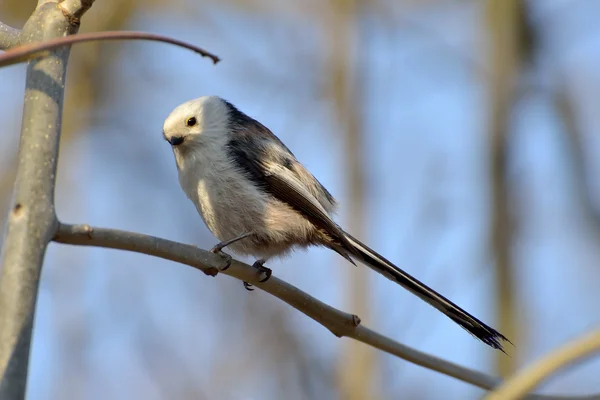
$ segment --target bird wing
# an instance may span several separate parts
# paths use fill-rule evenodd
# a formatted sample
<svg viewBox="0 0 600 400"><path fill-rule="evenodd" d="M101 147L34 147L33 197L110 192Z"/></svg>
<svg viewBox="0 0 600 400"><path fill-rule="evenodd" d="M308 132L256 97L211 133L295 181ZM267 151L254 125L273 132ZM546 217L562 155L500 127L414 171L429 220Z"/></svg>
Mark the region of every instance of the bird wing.
<svg viewBox="0 0 600 400"><path fill-rule="evenodd" d="M278 200L286 204L301 214L330 239L333 249L352 262L349 258L347 252L354 253L353 248L348 241L341 228L334 222L325 209L313 194L309 191L294 167L300 164L285 146L273 148L279 146L279 141L267 140L261 141L255 137L251 138L239 134L233 136L228 145L230 156L237 168L244 173L260 188ZM252 146L243 141L253 140ZM347 251L343 251L340 246ZM316 180L316 184L320 185Z"/></svg>
<svg viewBox="0 0 600 400"><path fill-rule="evenodd" d="M257 129L252 130L253 137L246 131L240 131L233 135L228 145L229 154L236 167L250 179L256 186L276 199L286 204L301 214L326 236L323 243L354 264L350 256L354 257L389 279L397 283L436 308L462 327L491 347L502 350L501 341L507 340L502 334L482 322L452 302L399 268L365 245L342 230L332 219L323 206L311 192L305 181L309 173L302 167L291 152L266 128L260 125L264 130L260 132L261 137L256 137ZM315 179L313 183L319 191L320 183Z"/></svg>

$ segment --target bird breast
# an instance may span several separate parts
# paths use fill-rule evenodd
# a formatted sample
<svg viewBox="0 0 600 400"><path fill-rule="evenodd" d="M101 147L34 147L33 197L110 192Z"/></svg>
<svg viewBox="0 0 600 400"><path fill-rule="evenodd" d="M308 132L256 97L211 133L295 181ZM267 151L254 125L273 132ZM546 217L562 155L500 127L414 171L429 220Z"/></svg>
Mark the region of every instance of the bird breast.
<svg viewBox="0 0 600 400"><path fill-rule="evenodd" d="M295 210L254 186L234 168L227 165L213 166L202 170L198 168L192 169L180 168L179 173L180 183L185 193L195 205L207 227L221 242L249 232L255 232L252 236L230 245L229 248L237 253L265 259L285 254L295 246L305 247L312 243L315 231L314 226Z"/></svg>

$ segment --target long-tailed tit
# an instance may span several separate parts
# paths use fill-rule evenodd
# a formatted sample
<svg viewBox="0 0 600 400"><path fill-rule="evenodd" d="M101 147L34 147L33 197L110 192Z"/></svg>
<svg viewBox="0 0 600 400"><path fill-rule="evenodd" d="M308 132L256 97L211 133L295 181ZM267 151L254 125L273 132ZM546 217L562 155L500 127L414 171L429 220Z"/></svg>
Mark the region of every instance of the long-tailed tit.
<svg viewBox="0 0 600 400"><path fill-rule="evenodd" d="M255 265L269 278L271 271L262 265L272 257L285 255L295 248L305 248L309 246L323 246L335 251L354 264L353 259L363 263L406 289L440 311L460 326L491 347L502 350L501 340L508 340L500 333L465 311L443 296L411 276L343 230L331 217L336 207L335 199L270 130L226 101L216 96L208 96L192 100L175 108L165 121L163 129L164 138L171 144L175 157L182 189L193 203L210 231L221 241L212 251L220 251L225 245L241 255L250 255L257 258Z"/></svg>

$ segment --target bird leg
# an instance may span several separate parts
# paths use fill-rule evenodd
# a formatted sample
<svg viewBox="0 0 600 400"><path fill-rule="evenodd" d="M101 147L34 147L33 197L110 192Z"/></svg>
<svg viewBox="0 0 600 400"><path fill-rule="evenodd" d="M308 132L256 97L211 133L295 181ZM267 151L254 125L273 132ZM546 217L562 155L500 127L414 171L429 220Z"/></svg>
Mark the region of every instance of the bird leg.
<svg viewBox="0 0 600 400"><path fill-rule="evenodd" d="M260 280L261 283L266 281L270 278L272 274L272 270L266 267L264 267L265 259L260 259L256 261L255 261L253 265L254 268L258 269L259 273L264 273L266 277L264 279ZM243 282L245 288L249 291L253 291L252 285L247 282Z"/></svg>
<svg viewBox="0 0 600 400"><path fill-rule="evenodd" d="M222 249L232 244L249 236L253 234L253 232L248 232L233 238L223 241L215 245L210 251L210 252L215 253L221 252Z"/></svg>
<svg viewBox="0 0 600 400"><path fill-rule="evenodd" d="M220 271L224 271L230 267L231 263L231 256L222 252L222 249L253 234L253 232L248 232L228 240L223 241L215 245L210 251L215 254L219 253L223 256L227 258L228 261L225 267L221 268Z"/></svg>

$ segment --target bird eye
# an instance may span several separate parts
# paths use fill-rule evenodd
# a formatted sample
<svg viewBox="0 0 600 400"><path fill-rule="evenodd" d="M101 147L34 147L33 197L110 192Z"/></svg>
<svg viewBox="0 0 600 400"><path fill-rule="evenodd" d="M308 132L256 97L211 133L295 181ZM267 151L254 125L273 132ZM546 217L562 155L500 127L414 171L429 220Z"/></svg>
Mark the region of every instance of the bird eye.
<svg viewBox="0 0 600 400"><path fill-rule="evenodd" d="M198 120L194 117L191 117L187 119L186 124L188 127L192 127L192 126L196 125L197 121Z"/></svg>

